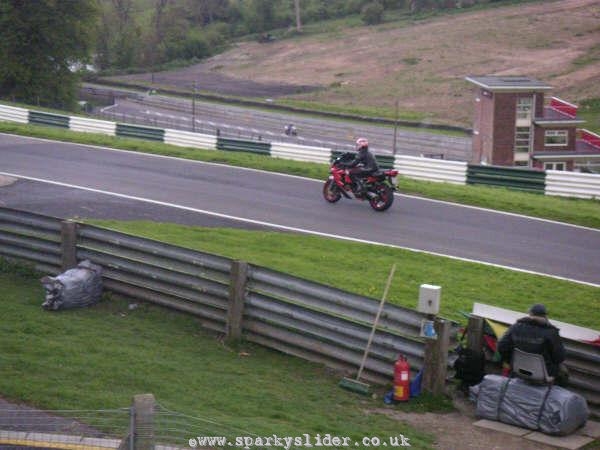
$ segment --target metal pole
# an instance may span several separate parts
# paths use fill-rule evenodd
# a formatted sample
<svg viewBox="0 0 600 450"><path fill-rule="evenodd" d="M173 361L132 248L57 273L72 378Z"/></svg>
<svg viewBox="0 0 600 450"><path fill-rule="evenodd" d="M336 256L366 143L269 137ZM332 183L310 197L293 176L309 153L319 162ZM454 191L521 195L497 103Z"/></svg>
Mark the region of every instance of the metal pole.
<svg viewBox="0 0 600 450"><path fill-rule="evenodd" d="M192 131L195 132L195 122L196 124L195 115L195 100L197 87L197 83L198 82L194 81L194 90L192 98Z"/></svg>
<svg viewBox="0 0 600 450"><path fill-rule="evenodd" d="M399 100L397 97L395 105L395 117L394 126L393 147L393 154L395 157L397 150L397 130L398 126L399 106Z"/></svg>
<svg viewBox="0 0 600 450"><path fill-rule="evenodd" d="M301 32L302 30L301 20L300 9L300 0L294 0L295 13L296 19L296 28L297 32Z"/></svg>
<svg viewBox="0 0 600 450"><path fill-rule="evenodd" d="M130 408L130 423L129 444L129 450L134 450L134 446L135 426L135 406L132 405Z"/></svg>

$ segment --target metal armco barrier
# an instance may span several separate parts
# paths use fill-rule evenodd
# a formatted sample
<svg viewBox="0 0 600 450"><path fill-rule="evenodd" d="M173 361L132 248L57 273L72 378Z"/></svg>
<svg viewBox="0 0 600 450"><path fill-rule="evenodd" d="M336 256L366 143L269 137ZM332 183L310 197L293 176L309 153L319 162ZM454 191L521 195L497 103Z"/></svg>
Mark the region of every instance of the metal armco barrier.
<svg viewBox="0 0 600 450"><path fill-rule="evenodd" d="M126 124L118 123L116 125L116 135L123 137L134 138L164 142L164 130L158 128L139 126L130 125Z"/></svg>
<svg viewBox="0 0 600 450"><path fill-rule="evenodd" d="M131 297L138 298L199 316L204 326L215 331L224 332L227 306L231 261L225 258L189 250L88 225L79 225L77 233L77 259L89 259L102 266L106 288Z"/></svg>
<svg viewBox="0 0 600 450"><path fill-rule="evenodd" d="M40 215L6 208L0 208L0 254L7 257L27 260L34 263L40 271L48 272L55 275L61 272L61 223L60 219Z"/></svg>
<svg viewBox="0 0 600 450"><path fill-rule="evenodd" d="M247 297L244 310L244 332L248 340L272 347L274 341L278 350L346 371L356 370L359 366L378 306L377 301L261 267L252 266L248 271ZM369 357L366 363L364 376L376 382L387 382L392 378L393 364L400 352L407 355L412 367L417 370L424 366L425 350L424 339L419 337L421 322L426 316L416 311L390 304L386 304L380 318L380 323L374 337Z"/></svg>
<svg viewBox="0 0 600 450"><path fill-rule="evenodd" d="M10 121L25 124L29 123L29 111L26 109L4 105L0 104L0 121Z"/></svg>
<svg viewBox="0 0 600 450"><path fill-rule="evenodd" d="M302 161L326 164L330 162L330 148L315 147L279 142L271 142L271 156L273 157L299 161Z"/></svg>
<svg viewBox="0 0 600 450"><path fill-rule="evenodd" d="M395 167L400 173L400 175L410 178L418 179L437 182L445 182L462 185L466 184L466 177L467 163L463 162L442 160L398 155L395 161Z"/></svg>
<svg viewBox="0 0 600 450"><path fill-rule="evenodd" d="M56 274L65 269L66 255L75 254L77 260L89 259L102 267L106 288L118 293L192 314L199 318L204 327L222 333L228 333L232 323L237 323L241 336L250 341L338 369L352 372L357 370L379 301L258 266L247 265L247 271L234 270L241 262L93 226L0 207L0 255L12 259L30 261L41 271ZM427 362L427 341L418 336L424 314L388 303L383 310L366 367L365 378L374 382L389 382L394 361L399 353L406 354L414 370L422 368ZM600 416L600 350L592 345L566 339L567 363L571 371L570 384L574 390L584 395L594 413ZM231 321L235 301L239 301L239 320Z"/></svg>
<svg viewBox="0 0 600 450"><path fill-rule="evenodd" d="M80 117L70 117L69 128L74 131L81 132L87 132L100 134L104 134L114 136L116 135L116 123L112 122L86 118Z"/></svg>
<svg viewBox="0 0 600 450"><path fill-rule="evenodd" d="M568 388L584 396L592 413L596 416L600 418L600 349L594 350L593 346L577 341L564 339L566 354L565 364L569 370L569 381Z"/></svg>
<svg viewBox="0 0 600 450"><path fill-rule="evenodd" d="M270 155L271 149L271 144L267 142L249 141L219 137L217 140L217 149L220 150L233 151L246 152L265 155Z"/></svg>
<svg viewBox="0 0 600 450"><path fill-rule="evenodd" d="M54 126L64 128L69 128L69 117L55 114L41 112L35 111L29 111L29 123L34 124Z"/></svg>
<svg viewBox="0 0 600 450"><path fill-rule="evenodd" d="M594 174L579 173L551 170L546 170L546 195L574 197L596 199L600 199L600 175Z"/></svg>
<svg viewBox="0 0 600 450"><path fill-rule="evenodd" d="M217 137L213 135L209 135L205 134L182 131L179 130L165 129L164 142L168 144L185 147L198 148L211 150L215 150L217 146Z"/></svg>
<svg viewBox="0 0 600 450"><path fill-rule="evenodd" d="M114 292L188 313L198 317L204 327L230 336L239 336L256 343L349 372L357 371L379 303L377 300L353 294L286 274L241 262L89 225L56 219L0 207L0 256L33 262L37 269L55 274L64 269L65 254L77 256L71 265L80 260L88 259L103 267L104 287ZM389 383L395 361L399 353L407 354L415 371L428 364L426 339L418 336L424 314L389 304L383 310L366 367L365 378L375 382ZM438 319L443 323L454 328L454 324ZM449 343L440 339L438 345ZM231 332L236 326L238 333Z"/></svg>
<svg viewBox="0 0 600 450"><path fill-rule="evenodd" d="M498 186L543 193L545 188L545 172L539 171L520 169L492 166L482 166L468 165L467 174L467 184L481 184L493 186Z"/></svg>

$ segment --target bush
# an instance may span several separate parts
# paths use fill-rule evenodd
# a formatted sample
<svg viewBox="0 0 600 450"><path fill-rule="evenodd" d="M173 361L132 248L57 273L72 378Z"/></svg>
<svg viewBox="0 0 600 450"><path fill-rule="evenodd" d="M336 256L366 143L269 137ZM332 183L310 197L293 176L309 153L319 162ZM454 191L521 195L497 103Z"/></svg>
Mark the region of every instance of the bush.
<svg viewBox="0 0 600 450"><path fill-rule="evenodd" d="M370 25L378 24L382 22L384 9L383 5L376 1L366 4L362 9L361 14L361 18L365 24Z"/></svg>

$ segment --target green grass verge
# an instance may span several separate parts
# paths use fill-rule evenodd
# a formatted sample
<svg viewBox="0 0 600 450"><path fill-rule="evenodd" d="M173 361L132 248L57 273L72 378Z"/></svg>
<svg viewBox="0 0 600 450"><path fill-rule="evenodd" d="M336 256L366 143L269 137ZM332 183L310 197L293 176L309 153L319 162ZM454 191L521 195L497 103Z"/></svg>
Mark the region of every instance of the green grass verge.
<svg viewBox="0 0 600 450"><path fill-rule="evenodd" d="M584 100L581 104L577 114L582 119L587 121L582 127L590 131L600 134L600 98L593 98L595 99Z"/></svg>
<svg viewBox="0 0 600 450"><path fill-rule="evenodd" d="M417 303L419 287L424 283L442 286L441 315L464 323L464 312L471 312L474 301L524 312L534 303L545 302L552 318L586 327L597 328L600 321L600 289L556 279L398 249L343 241L320 237L271 232L195 227L143 221L122 222L93 220L88 222L105 227L202 251L242 260L366 296L380 299L391 265L397 263L397 270L388 295L389 302L414 309ZM341 254L344 262L339 263Z"/></svg>
<svg viewBox="0 0 600 450"><path fill-rule="evenodd" d="M368 117L379 117L394 120L396 116L394 109L362 106L358 105L353 107L348 105L337 105L306 101L291 98L289 99L284 98L276 100L277 104L285 105L301 109L322 111L328 113L346 114ZM428 118L427 114L410 111L399 111L397 119L401 120L419 122L423 121ZM452 135L465 136L465 133L459 133L457 132ZM447 131L442 134L449 134Z"/></svg>
<svg viewBox="0 0 600 450"><path fill-rule="evenodd" d="M432 437L389 418L377 410L393 409L409 411L447 411L451 409L448 399L424 395L405 404L385 406L379 390L377 399L347 392L337 386L341 376L318 365L250 344L235 349L225 346L217 337L202 330L198 321L191 316L144 304L131 311L125 299L105 297L98 305L86 309L49 312L42 310L43 292L37 277L31 274L19 274L3 263L0 267L0 282L3 292L0 304L2 347L0 358L0 393L5 397L45 409L104 409L128 407L134 394L152 393L164 407L190 416L211 419L215 424L203 423L198 429L180 430L184 439L199 435L246 435L241 429L260 435L299 436L302 432L313 435L329 433L358 440L365 436L389 437L405 434L414 448L431 448ZM127 427L127 422L110 426Z"/></svg>
<svg viewBox="0 0 600 450"><path fill-rule="evenodd" d="M413 180L401 177L398 184L400 193L412 194L432 198L532 216L595 228L600 228L600 200L593 200L553 197L507 189L482 186L463 186L446 183L437 183ZM328 174L328 165L287 160L246 153L184 148L160 143L85 133L79 133L58 128L0 122L0 132L110 147L175 157L219 163L303 176L316 179L325 179Z"/></svg>

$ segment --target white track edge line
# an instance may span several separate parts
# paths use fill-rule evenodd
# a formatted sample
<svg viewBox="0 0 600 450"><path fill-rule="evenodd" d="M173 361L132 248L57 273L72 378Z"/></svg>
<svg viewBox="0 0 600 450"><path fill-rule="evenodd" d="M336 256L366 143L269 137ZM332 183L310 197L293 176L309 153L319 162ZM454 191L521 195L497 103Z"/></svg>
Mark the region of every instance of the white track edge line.
<svg viewBox="0 0 600 450"><path fill-rule="evenodd" d="M157 158L171 159L199 164L219 166L254 172L306 180L321 183L324 181L297 175L287 174L259 169L243 167L205 161L193 160L179 157L134 151L109 147L65 141L57 141L45 138L34 137L4 133L0 133L10 136L56 143L75 145L109 151L125 153ZM496 210L479 206L467 205L444 200L432 199L415 195L396 193L393 195L419 200L426 201L482 211L543 222L548 223L591 231L600 232L600 229L542 218L516 213Z"/></svg>
<svg viewBox="0 0 600 450"><path fill-rule="evenodd" d="M488 266L534 275L549 277L555 279L572 282L589 286L600 288L600 284L593 283L529 270L520 268L450 255L402 246L395 245L327 233L282 225L251 219L244 218L200 209L156 200L76 185L33 177L4 172L0 172L0 175L23 179L76 189L132 200L194 212L216 217L268 227L283 230L354 242L404 250L419 253L442 257L465 262L481 264Z"/></svg>

